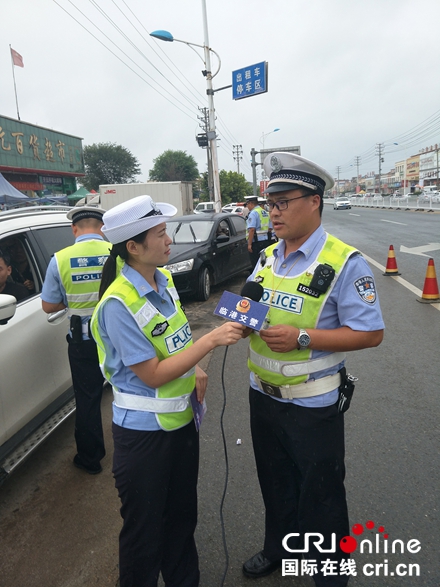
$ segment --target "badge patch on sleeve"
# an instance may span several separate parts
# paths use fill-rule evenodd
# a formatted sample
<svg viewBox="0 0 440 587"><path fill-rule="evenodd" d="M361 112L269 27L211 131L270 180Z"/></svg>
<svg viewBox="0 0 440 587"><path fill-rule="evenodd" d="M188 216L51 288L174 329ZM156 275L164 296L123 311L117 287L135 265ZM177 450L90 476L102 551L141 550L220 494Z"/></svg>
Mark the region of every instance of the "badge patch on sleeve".
<svg viewBox="0 0 440 587"><path fill-rule="evenodd" d="M356 290L361 299L365 302L369 304L374 304L376 300L376 289L374 280L372 276L363 276L363 277L355 281L354 284Z"/></svg>
<svg viewBox="0 0 440 587"><path fill-rule="evenodd" d="M162 335L167 329L169 325L167 321L165 321L165 322L157 324L153 330L152 329L151 334L153 337Z"/></svg>

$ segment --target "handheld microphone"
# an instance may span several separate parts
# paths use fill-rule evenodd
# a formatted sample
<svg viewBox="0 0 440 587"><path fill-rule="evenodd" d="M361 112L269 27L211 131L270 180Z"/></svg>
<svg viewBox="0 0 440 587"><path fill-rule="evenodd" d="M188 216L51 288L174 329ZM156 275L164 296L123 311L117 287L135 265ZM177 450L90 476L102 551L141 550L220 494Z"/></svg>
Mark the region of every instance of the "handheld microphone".
<svg viewBox="0 0 440 587"><path fill-rule="evenodd" d="M264 289L261 284L254 281L250 281L245 283L240 293L241 296L257 302L260 300L264 293Z"/></svg>
<svg viewBox="0 0 440 587"><path fill-rule="evenodd" d="M243 287L240 295L225 291L221 297L219 302L213 313L228 320L234 321L249 327L254 330L259 331L263 326L269 309L267 305L259 302L264 293L264 289L258 282L252 281L246 283Z"/></svg>

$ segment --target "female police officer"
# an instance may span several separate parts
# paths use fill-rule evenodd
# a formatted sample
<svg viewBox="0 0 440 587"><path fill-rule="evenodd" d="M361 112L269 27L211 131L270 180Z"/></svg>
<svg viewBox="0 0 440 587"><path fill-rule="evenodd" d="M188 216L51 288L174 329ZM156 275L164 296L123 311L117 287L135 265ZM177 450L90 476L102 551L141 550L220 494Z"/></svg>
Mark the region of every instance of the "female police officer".
<svg viewBox="0 0 440 587"><path fill-rule="evenodd" d="M197 515L198 438L189 397L193 392L202 402L207 384L207 376L196 363L216 346L234 344L242 337L243 326L228 322L193 343L190 329L169 272L157 267L167 264L171 241L166 232L166 221L178 212L174 206L167 204L155 204L149 196L139 196L113 208L105 213L103 232L113 245L109 258L104 268L100 292L101 298L92 319L92 333L97 343L101 366L114 391L113 416L114 458L113 471L122 506L121 511L123 522L119 545L121 587L156 587L160 571L167 587L196 587L199 581L198 558L194 537Z"/></svg>

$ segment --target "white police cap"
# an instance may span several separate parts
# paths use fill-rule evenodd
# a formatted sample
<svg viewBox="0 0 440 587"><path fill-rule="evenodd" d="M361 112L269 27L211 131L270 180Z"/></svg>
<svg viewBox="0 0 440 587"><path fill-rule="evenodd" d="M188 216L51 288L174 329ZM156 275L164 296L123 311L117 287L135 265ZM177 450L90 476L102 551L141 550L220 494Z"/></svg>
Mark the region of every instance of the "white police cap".
<svg viewBox="0 0 440 587"><path fill-rule="evenodd" d="M270 154L265 158L263 166L266 174L269 178L268 186L264 193L268 194L286 191L295 189L295 185L315 190L322 196L325 191L330 189L334 186L334 181L331 175L324 169L318 165L307 159L294 153L282 152L275 152Z"/></svg>
<svg viewBox="0 0 440 587"><path fill-rule="evenodd" d="M167 221L177 213L177 208L171 204L165 203L155 203L149 195L143 195L128 200L116 206L105 213L103 217L104 224L102 231L109 241L113 244L121 243L155 226Z"/></svg>

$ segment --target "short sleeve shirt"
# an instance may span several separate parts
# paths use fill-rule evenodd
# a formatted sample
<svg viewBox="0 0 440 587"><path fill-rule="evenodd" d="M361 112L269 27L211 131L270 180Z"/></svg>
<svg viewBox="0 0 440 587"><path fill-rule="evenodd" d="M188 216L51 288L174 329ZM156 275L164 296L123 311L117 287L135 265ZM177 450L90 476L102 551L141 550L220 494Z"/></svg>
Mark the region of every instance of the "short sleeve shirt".
<svg viewBox="0 0 440 587"><path fill-rule="evenodd" d="M373 304L366 302L362 297L356 284L365 276L373 279L372 272L367 262L361 254L354 254L347 261L334 287L322 309L316 328L321 329L334 329L346 326L354 330L369 332L383 329L384 325L378 296ZM327 236L321 225L298 250L284 257L285 245L283 240L279 241L274 250L274 256L277 261L277 274L287 274L294 262L298 259L295 270L296 275L304 272L317 257ZM338 395L338 389L330 392L309 398L277 401L291 401L296 404L307 407L323 407L331 405L337 401ZM344 365L342 364L315 374L315 380L335 373ZM328 352L312 350L311 359L327 356ZM251 372L251 387L259 389ZM247 281L253 281L257 272L257 266Z"/></svg>

